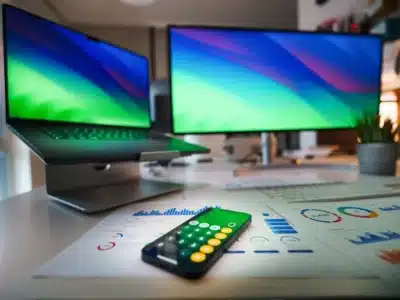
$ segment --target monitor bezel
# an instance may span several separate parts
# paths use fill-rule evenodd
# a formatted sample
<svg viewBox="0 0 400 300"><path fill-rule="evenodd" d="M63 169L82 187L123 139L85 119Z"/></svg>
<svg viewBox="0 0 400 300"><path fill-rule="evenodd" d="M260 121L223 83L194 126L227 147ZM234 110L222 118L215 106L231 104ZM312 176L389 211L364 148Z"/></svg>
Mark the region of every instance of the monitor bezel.
<svg viewBox="0 0 400 300"><path fill-rule="evenodd" d="M24 122L52 125L88 125L97 127L101 127L105 126L110 127L143 129L150 130L151 128L151 115L150 111L151 107L150 98L150 63L148 58L144 55L121 46L90 35L81 31L72 28L52 21L34 14L25 10L9 4L3 3L1 11L2 17L3 60L4 92L6 124L12 125L14 123ZM7 43L7 32L5 24L7 17L6 8L17 10L39 20L44 21L53 25L56 25L75 33L83 35L90 39L98 41L120 49L144 59L147 65L147 77L148 97L147 101L148 111L148 126L144 127L120 125L115 125L84 122L77 122L41 119L21 118L11 117L9 110L8 83Z"/></svg>
<svg viewBox="0 0 400 300"><path fill-rule="evenodd" d="M290 33L311 34L322 35L320 34L339 36L358 36L376 38L380 40L381 53L379 69L379 73L382 74L383 64L383 48L384 42L383 38L380 34L372 33L333 32L325 31L300 30L292 29L261 28L253 27L214 26L204 25L179 25L169 24L167 27L167 46L168 54L167 52L168 65L170 102L171 108L170 124L172 133L176 135L199 135L222 134L254 134L266 132L290 132L313 131L324 131L347 130L353 130L357 127L351 127L307 128L301 129L297 128L293 129L269 130L254 130L232 131L176 131L174 125L174 104L172 92L173 80L171 75L172 71L172 55L171 34L173 29L202 29L236 31L246 31L275 33ZM382 76L380 76L378 87L377 107L376 110L379 114L382 80Z"/></svg>

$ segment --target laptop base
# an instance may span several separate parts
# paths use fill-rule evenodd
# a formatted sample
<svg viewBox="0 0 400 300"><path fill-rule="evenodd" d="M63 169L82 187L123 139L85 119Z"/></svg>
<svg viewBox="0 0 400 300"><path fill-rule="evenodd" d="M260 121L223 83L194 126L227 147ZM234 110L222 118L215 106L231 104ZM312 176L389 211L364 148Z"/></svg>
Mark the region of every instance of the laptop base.
<svg viewBox="0 0 400 300"><path fill-rule="evenodd" d="M147 180L140 177L139 166L137 163L118 163L116 164L94 164L58 166L50 165L46 165L46 187L48 196L58 202L85 213L93 213L111 209L134 202L140 201L174 192L183 190L184 185L175 183Z"/></svg>

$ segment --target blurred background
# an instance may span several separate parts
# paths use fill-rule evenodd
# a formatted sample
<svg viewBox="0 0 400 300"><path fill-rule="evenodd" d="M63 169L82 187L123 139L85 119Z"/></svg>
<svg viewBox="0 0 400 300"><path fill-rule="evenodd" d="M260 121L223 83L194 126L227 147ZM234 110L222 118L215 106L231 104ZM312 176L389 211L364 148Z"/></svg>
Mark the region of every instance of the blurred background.
<svg viewBox="0 0 400 300"><path fill-rule="evenodd" d="M201 0L34 0L12 0L3 2L9 3L54 21L148 56L150 61L152 85L151 97L152 105L152 119L160 131L167 131L169 109L168 80L167 24L181 24L229 26L352 32L372 32L381 34L385 37L384 60L382 71L382 92L380 110L382 115L386 116L397 122L399 114L398 100L400 96L400 1L394 0L390 1L352 0L343 1L327 0ZM44 184L44 164L32 154L29 149L7 130L4 125L4 98L2 81L0 111L0 199L25 192ZM319 132L280 133L276 135L279 150L299 150L332 145L341 151L347 153L354 153L356 141L356 133L351 131L325 131ZM212 135L208 136L185 136L186 140L198 143L210 147L214 157L227 157L224 148L227 139L226 135ZM258 142L257 135L241 136L240 144L248 148Z"/></svg>

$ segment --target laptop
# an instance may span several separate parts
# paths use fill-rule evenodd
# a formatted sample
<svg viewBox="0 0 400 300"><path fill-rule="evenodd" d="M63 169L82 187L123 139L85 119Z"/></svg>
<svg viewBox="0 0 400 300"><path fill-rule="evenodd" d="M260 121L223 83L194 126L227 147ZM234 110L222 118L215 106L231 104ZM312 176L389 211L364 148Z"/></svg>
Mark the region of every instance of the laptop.
<svg viewBox="0 0 400 300"><path fill-rule="evenodd" d="M3 26L6 124L14 133L25 142L36 155L48 164L102 163L164 159L164 153L168 158L210 152L207 148L192 144L151 131L151 125L149 87L149 63L146 57L62 26L9 5L2 4Z"/></svg>

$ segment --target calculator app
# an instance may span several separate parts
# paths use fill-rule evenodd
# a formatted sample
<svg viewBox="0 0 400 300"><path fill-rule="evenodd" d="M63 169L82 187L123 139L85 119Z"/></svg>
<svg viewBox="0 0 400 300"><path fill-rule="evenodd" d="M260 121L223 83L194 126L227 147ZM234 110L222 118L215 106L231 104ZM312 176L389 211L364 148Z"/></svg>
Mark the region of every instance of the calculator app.
<svg viewBox="0 0 400 300"><path fill-rule="evenodd" d="M178 266L182 265L191 266L200 265L207 262L215 252L234 236L236 232L242 228L251 217L250 215L245 213L214 208L214 209L199 215L170 232L146 247L147 254L157 258L167 263Z"/></svg>

